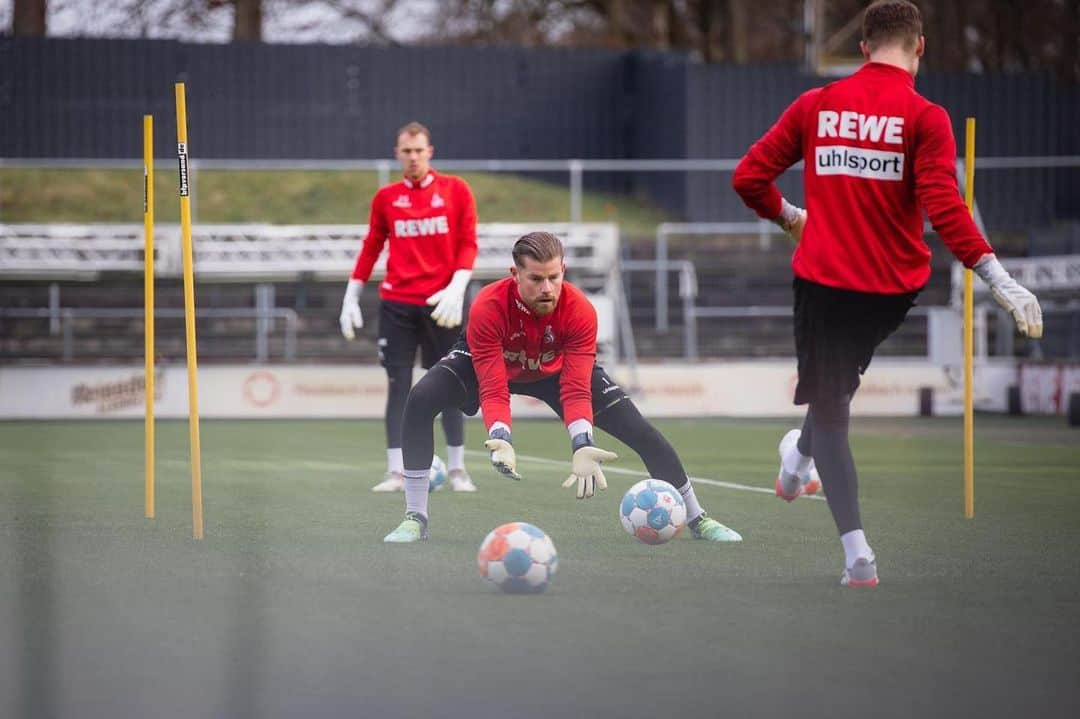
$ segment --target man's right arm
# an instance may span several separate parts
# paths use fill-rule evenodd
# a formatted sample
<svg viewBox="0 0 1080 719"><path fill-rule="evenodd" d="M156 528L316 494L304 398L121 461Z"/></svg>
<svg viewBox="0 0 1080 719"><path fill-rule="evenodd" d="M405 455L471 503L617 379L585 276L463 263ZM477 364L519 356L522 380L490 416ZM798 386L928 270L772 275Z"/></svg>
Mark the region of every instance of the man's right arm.
<svg viewBox="0 0 1080 719"><path fill-rule="evenodd" d="M490 459L495 469L506 477L517 480L522 479L516 468L516 458L511 439L511 418L509 386L503 356L503 329L505 324L495 305L489 299L476 302L470 310L466 336L476 376L483 420L489 437L485 444L490 453Z"/></svg>
<svg viewBox="0 0 1080 719"><path fill-rule="evenodd" d="M820 90L814 89L803 94L787 108L776 123L749 149L736 168L733 178L733 186L746 205L755 211L760 217L777 222L787 231L791 231L803 220L805 212L784 200L775 183L776 178L802 158L802 131L804 116L809 100Z"/></svg>
<svg viewBox="0 0 1080 719"><path fill-rule="evenodd" d="M356 259L351 279L362 282L367 282L377 261L389 234L389 222L381 202L381 196L377 194L372 200L368 226L368 232L363 242L361 250Z"/></svg>
<svg viewBox="0 0 1080 719"><path fill-rule="evenodd" d="M343 298L339 321L342 334L348 340L354 339L356 330L362 328L364 323L359 301L365 283L369 278L388 235L388 225L380 206L380 197L377 193L373 199L369 219L369 229L357 258Z"/></svg>
<svg viewBox="0 0 1080 719"><path fill-rule="evenodd" d="M509 385L503 354L503 345L505 322L493 300L485 299L475 303L469 313L466 336L478 382L478 391L484 423L489 433L497 423L509 430L512 424Z"/></svg>

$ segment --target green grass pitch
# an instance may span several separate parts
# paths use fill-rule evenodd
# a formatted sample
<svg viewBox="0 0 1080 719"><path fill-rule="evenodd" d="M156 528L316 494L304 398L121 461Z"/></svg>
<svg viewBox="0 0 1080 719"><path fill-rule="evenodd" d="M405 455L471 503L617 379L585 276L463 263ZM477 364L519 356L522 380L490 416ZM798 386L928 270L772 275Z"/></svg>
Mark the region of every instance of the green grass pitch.
<svg viewBox="0 0 1080 719"><path fill-rule="evenodd" d="M765 493L701 483L696 491L710 513L745 535L742 545L710 545L682 536L662 548L637 544L618 526L617 502L639 475L611 471L609 491L586 503L559 487L569 455L565 430L555 421L518 422L514 438L521 460L522 483L502 479L475 450L469 456L477 495L434 494L430 542L386 547L380 538L400 521L403 497L371 494L385 459L381 422L202 422L206 540L191 540L187 423L158 424L158 519L142 517L142 422L0 423L0 717L857 717L1080 716L1080 434L1056 419L978 417L975 521L962 518L960 419L857 419L851 434L862 486L864 524L878 557L882 584L872 591L839 588L842 555L825 502L801 499L790 506ZM770 489L776 472L776 443L789 423L775 420L659 421L693 476ZM535 523L551 534L560 554L560 571L544 596L504 596L480 581L474 560L479 541L496 525L516 518ZM640 473L642 464L625 448L601 434L598 443L620 452L619 469ZM480 448L482 428L469 422L468 447Z"/></svg>

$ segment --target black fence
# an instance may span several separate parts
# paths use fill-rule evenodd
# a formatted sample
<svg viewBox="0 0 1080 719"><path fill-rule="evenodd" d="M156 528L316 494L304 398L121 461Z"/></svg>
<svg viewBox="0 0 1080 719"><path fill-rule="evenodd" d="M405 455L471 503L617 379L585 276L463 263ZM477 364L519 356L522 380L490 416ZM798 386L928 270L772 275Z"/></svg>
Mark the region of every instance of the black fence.
<svg viewBox="0 0 1080 719"><path fill-rule="evenodd" d="M543 50L516 48L299 46L246 43L207 45L158 40L40 39L0 37L0 158L136 158L141 156L141 115L154 113L157 123L156 154L173 155L174 81L186 81L192 156L199 158L274 159L353 159L389 157L395 129L410 119L422 120L432 129L439 156L451 158L738 158L798 93L823 81L789 66L706 66L679 55L595 50ZM918 90L950 110L961 150L964 116L977 116L980 156L1080 155L1080 92L1045 75L924 74L919 76ZM1080 217L1080 171L1073 169L1024 169L981 172L978 184L981 208L989 225L1004 229L1045 225L1056 219ZM696 220L727 219L744 212L730 189L730 177L716 174L648 173L599 177L589 173L590 187L643 193L682 218ZM798 174L782 181L785 192L801 197Z"/></svg>

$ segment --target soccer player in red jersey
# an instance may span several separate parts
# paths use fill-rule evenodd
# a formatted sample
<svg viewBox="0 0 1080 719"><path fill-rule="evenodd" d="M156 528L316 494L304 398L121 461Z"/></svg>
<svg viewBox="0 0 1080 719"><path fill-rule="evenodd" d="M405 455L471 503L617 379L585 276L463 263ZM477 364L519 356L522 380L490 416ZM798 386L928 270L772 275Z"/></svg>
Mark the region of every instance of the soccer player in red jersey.
<svg viewBox="0 0 1080 719"><path fill-rule="evenodd" d="M412 372L419 346L422 366L427 370L450 350L460 331L465 294L477 253L475 200L467 184L460 178L436 173L429 165L434 150L427 127L413 121L399 129L395 151L404 173L403 180L381 188L372 200L368 232L347 286L340 317L341 331L348 340L364 325L358 299L386 242L390 242L386 276L381 284L378 341L380 362L386 370L389 384L385 418L388 470L384 480L372 488L378 493L404 490L401 430L402 413L412 382ZM471 492L477 490L465 468L462 412L449 408L442 416L447 442L448 481L454 490Z"/></svg>
<svg viewBox="0 0 1080 719"><path fill-rule="evenodd" d="M798 241L794 254L794 332L799 371L794 403L809 405L802 430L791 430L780 443L781 466L775 487L777 495L790 502L807 491L805 485L816 463L845 552L844 586L875 586L878 582L876 560L861 525L856 471L848 440L850 402L877 346L900 325L930 275L930 252L923 239L923 210L952 254L987 282L996 300L1011 313L1021 333L1037 339L1042 334L1041 310L1035 297L1008 275L976 227L959 194L955 174L956 148L948 112L917 94L913 81L925 48L920 11L908 0L877 0L864 11L861 48L867 61L853 76L803 93L750 149L735 170L734 187L746 204L764 218L774 220ZM773 181L798 160L804 160L805 212L783 199Z"/></svg>
<svg viewBox="0 0 1080 719"><path fill-rule="evenodd" d="M473 302L466 331L453 350L420 380L409 395L403 422L406 506L405 520L383 541L412 542L428 538L427 468L433 447L433 420L438 413L454 406L473 416L480 409L490 437L485 444L496 469L508 478L519 479L511 436L510 394L528 395L546 402L565 423L572 446L571 472L563 487L576 487L577 498L587 498L606 486L601 463L615 459L615 455L593 445L593 423L638 452L652 476L676 486L686 502L689 525L695 538L721 542L742 541L739 534L706 515L673 447L642 415L623 391L596 362L597 314L584 292L562 279L565 271L561 241L549 232L534 232L523 236L514 244L511 276L484 287Z"/></svg>

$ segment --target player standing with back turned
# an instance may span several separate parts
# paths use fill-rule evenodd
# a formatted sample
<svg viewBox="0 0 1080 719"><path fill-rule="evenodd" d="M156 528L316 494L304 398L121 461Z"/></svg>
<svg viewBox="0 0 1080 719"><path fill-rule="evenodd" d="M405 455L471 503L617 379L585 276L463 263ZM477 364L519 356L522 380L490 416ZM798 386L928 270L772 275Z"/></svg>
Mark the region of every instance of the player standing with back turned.
<svg viewBox="0 0 1080 719"><path fill-rule="evenodd" d="M341 331L347 340L364 324L358 300L386 241L390 244L386 276L380 286L378 344L380 361L387 373L389 385L385 419L388 465L385 479L372 488L377 492L404 491L401 427L405 403L412 384L412 373L418 346L423 368L428 369L449 351L459 335L465 295L477 253L475 200L467 184L460 178L435 173L429 165L434 150L427 127L413 121L398 130L395 152L405 175L401 181L382 187L372 199L368 234L364 240L344 296L340 318ZM449 408L442 414L447 443L448 480L455 491L473 492L477 490L465 469L463 415L457 408Z"/></svg>
<svg viewBox="0 0 1080 719"><path fill-rule="evenodd" d="M922 210L954 256L986 281L999 304L1011 313L1021 333L1037 339L1042 334L1041 310L1035 297L1008 275L973 222L959 194L955 173L956 149L949 115L914 91L914 79L925 48L920 11L908 0L877 0L864 11L861 48L867 62L851 77L803 93L744 157L734 173L734 189L759 216L776 221L798 241L792 262L794 274L794 331L799 373L794 403L809 405L802 430L791 430L780 443L781 464L775 493L789 502L800 496L812 461L817 465L845 554L844 586L875 586L878 582L876 560L862 528L857 493L857 475L848 440L850 402L877 346L901 324L930 275L930 252L923 239ZM774 185L775 178L800 159L804 161L805 212L787 202Z"/></svg>

